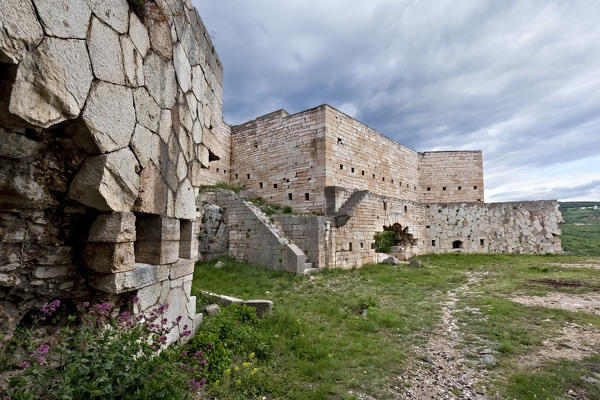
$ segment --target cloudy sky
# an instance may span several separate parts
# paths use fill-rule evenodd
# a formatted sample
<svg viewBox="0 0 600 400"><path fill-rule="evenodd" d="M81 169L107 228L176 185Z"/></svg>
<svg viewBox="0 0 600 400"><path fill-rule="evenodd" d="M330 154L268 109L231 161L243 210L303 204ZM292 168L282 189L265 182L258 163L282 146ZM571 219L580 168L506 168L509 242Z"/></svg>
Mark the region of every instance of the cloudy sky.
<svg viewBox="0 0 600 400"><path fill-rule="evenodd" d="M550 199L571 200L600 200L600 2L596 0L581 1L437 0L318 0L193 0L212 36L224 67L224 120L231 124L241 123L280 108L293 113L325 103L336 107L389 137L418 151L464 149L483 150L486 201Z"/></svg>

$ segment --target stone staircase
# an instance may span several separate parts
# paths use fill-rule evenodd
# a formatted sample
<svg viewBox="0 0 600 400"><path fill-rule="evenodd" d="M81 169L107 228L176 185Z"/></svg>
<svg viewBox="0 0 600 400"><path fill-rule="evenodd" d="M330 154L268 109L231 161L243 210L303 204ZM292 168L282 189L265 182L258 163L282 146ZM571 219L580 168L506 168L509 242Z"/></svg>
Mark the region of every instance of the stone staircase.
<svg viewBox="0 0 600 400"><path fill-rule="evenodd" d="M339 209L335 216L335 226L338 227L344 226L351 217L352 217L354 210L370 192L367 190L360 190L353 193Z"/></svg>

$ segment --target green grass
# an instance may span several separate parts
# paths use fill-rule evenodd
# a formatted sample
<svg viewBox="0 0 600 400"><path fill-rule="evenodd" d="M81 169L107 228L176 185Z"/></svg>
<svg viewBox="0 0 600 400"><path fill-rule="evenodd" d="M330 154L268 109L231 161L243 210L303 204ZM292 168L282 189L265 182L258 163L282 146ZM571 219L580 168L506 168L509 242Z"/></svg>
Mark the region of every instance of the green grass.
<svg viewBox="0 0 600 400"><path fill-rule="evenodd" d="M542 398L537 390L563 394L570 389L580 390L593 399L597 389L577 377L593 373L594 360L556 362L540 365L535 369L533 378L524 378L531 370L521 369L519 358L539 349L545 339L557 336L565 321L600 326L600 316L536 307L527 307L509 300L510 295L542 295L556 291L575 292L593 291L596 284L600 285L600 273L596 270L581 268L565 268L552 264L585 262L590 257L562 256L489 255L449 255L422 256L424 268L412 268L408 266L368 265L356 270L330 270L311 278L272 271L227 259L223 268L215 269L212 263L198 263L191 293L197 294L200 289L247 299L268 299L274 302L274 313L256 327L261 346L257 351L257 365L263 378L256 393L272 398L300 399L353 398L349 391L365 393L378 398L390 398L389 385L401 385L396 376L406 373L410 361L419 356L418 351L435 332L447 291L465 283L467 272L482 273L475 293L458 293L458 320L467 345L481 341L491 343L499 364L491 370L493 378L486 385L492 385L502 398L534 398L533 393ZM589 285L582 288L556 287L530 281L537 279L554 279L584 281ZM224 393L220 392L218 398L245 398L235 391ZM486 319L477 318L464 307L477 308Z"/></svg>
<svg viewBox="0 0 600 400"><path fill-rule="evenodd" d="M600 206L600 202L587 202L585 203L560 203L560 209L564 219L560 226L562 233L561 239L564 250L577 255L583 255L600 256L600 210L584 209L582 210L578 207L589 207L595 205Z"/></svg>

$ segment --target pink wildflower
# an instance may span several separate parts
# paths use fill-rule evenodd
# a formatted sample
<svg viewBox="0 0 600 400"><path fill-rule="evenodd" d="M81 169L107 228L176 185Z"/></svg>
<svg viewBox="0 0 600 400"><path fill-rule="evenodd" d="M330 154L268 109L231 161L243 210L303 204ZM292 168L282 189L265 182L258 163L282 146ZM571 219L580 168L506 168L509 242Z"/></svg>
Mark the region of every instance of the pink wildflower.
<svg viewBox="0 0 600 400"><path fill-rule="evenodd" d="M20 365L21 368L25 369L29 367L30 367L30 363L27 361L23 361Z"/></svg>

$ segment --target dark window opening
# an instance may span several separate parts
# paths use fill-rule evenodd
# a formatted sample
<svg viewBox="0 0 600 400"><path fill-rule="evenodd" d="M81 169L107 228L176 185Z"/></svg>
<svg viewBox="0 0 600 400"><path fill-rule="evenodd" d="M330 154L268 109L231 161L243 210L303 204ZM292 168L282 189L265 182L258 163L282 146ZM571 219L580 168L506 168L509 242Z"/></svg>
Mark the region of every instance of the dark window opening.
<svg viewBox="0 0 600 400"><path fill-rule="evenodd" d="M277 182L276 184L275 182L273 185L274 188L277 188L278 186Z"/></svg>
<svg viewBox="0 0 600 400"><path fill-rule="evenodd" d="M392 185L394 182L393 178L391 181Z"/></svg>
<svg viewBox="0 0 600 400"><path fill-rule="evenodd" d="M407 210L407 206L404 206L404 211L406 214Z"/></svg>
<svg viewBox="0 0 600 400"><path fill-rule="evenodd" d="M446 191L446 187L443 187L442 190L445 191Z"/></svg>
<svg viewBox="0 0 600 400"><path fill-rule="evenodd" d="M361 175L364 176L365 175L365 171L361 171Z"/></svg>
<svg viewBox="0 0 600 400"><path fill-rule="evenodd" d="M478 186L475 186L473 187L475 191L476 190L478 189Z"/></svg>
<svg viewBox="0 0 600 400"><path fill-rule="evenodd" d="M259 185L262 190L263 187L263 182L260 182Z"/></svg>
<svg viewBox="0 0 600 400"><path fill-rule="evenodd" d="M452 242L452 248L455 249L462 249L463 247L463 242L459 240L457 240Z"/></svg>
<svg viewBox="0 0 600 400"><path fill-rule="evenodd" d="M292 193L288 193L288 199L291 200L292 200L292 196L293 198Z"/></svg>
<svg viewBox="0 0 600 400"><path fill-rule="evenodd" d="M219 172L220 169L218 168L216 168L216 172Z"/></svg>
<svg viewBox="0 0 600 400"><path fill-rule="evenodd" d="M387 202L383 201L383 209L386 210L387 210Z"/></svg>
<svg viewBox="0 0 600 400"><path fill-rule="evenodd" d="M360 246L361 249L364 248L364 242L363 244L361 241Z"/></svg>
<svg viewBox="0 0 600 400"><path fill-rule="evenodd" d="M342 139L341 138L337 138L337 141L338 145L342 145Z"/></svg>
<svg viewBox="0 0 600 400"><path fill-rule="evenodd" d="M353 166L351 169L352 174L353 173L355 172L355 168Z"/></svg>
<svg viewBox="0 0 600 400"><path fill-rule="evenodd" d="M435 247L436 245L436 241L434 240L433 239L431 243L433 244L431 245Z"/></svg>
<svg viewBox="0 0 600 400"><path fill-rule="evenodd" d="M343 166L344 165L340 164L340 170L343 170Z"/></svg>
<svg viewBox="0 0 600 400"><path fill-rule="evenodd" d="M458 186L458 190L461 190L463 188L460 186Z"/></svg>
<svg viewBox="0 0 600 400"><path fill-rule="evenodd" d="M385 177L382 177L382 181L385 181Z"/></svg>
<svg viewBox="0 0 600 400"><path fill-rule="evenodd" d="M310 200L310 196L309 193L305 193L305 201L306 201Z"/></svg>
<svg viewBox="0 0 600 400"><path fill-rule="evenodd" d="M250 179L250 175L249 172L247 175L247 179Z"/></svg>
<svg viewBox="0 0 600 400"><path fill-rule="evenodd" d="M375 174L373 174L373 179L375 179Z"/></svg>
<svg viewBox="0 0 600 400"><path fill-rule="evenodd" d="M350 241L349 246L349 251L352 251L353 249L352 243Z"/></svg>
<svg viewBox="0 0 600 400"><path fill-rule="evenodd" d="M480 202L481 200L482 199L478 199L476 200Z"/></svg>
<svg viewBox="0 0 600 400"><path fill-rule="evenodd" d="M428 229L431 227L428 225L425 227Z"/></svg>
<svg viewBox="0 0 600 400"><path fill-rule="evenodd" d="M223 170L224 174L228 173L227 172L227 170Z"/></svg>
<svg viewBox="0 0 600 400"><path fill-rule="evenodd" d="M480 246L484 246L485 242L484 239L480 239Z"/></svg>
<svg viewBox="0 0 600 400"><path fill-rule="evenodd" d="M431 188L429 187L427 187L427 191L431 191Z"/></svg>
<svg viewBox="0 0 600 400"><path fill-rule="evenodd" d="M235 174L235 178L238 179L238 174Z"/></svg>

